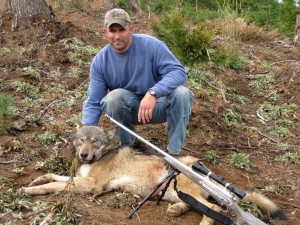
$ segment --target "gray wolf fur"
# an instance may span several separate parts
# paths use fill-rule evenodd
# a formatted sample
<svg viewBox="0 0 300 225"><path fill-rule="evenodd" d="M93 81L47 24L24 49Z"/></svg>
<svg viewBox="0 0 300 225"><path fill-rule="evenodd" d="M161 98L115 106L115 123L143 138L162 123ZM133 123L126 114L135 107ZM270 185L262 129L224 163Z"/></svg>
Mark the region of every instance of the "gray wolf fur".
<svg viewBox="0 0 300 225"><path fill-rule="evenodd" d="M128 147L114 149L111 143L115 133L115 128L106 132L98 126L86 126L78 125L77 130L74 135L73 140L73 144L76 150L76 155L82 163L74 179L75 187L75 192L81 194L92 194L96 196L115 190L127 191L142 196L146 195L160 182L167 176L168 172L165 167L165 163L162 157L142 154ZM59 192L63 191L69 179L67 176L61 176L51 173L39 177L30 183L29 187L21 188L27 195L42 195ZM178 189L192 196L210 208L216 211L221 211L218 206L207 201L208 194L184 175L180 173L177 178L177 185ZM285 215L279 207L273 202L260 193L246 193L245 199L255 203L262 211L266 215L279 217L281 219L286 219ZM188 211L190 207L178 198L176 192L170 186L165 194L163 199L172 203L167 210L167 214L171 216L178 216ZM191 156L182 156L177 159L189 166L191 166L198 159ZM214 222L211 218L204 216L199 223L201 225L212 225ZM156 196L162 191L158 190Z"/></svg>

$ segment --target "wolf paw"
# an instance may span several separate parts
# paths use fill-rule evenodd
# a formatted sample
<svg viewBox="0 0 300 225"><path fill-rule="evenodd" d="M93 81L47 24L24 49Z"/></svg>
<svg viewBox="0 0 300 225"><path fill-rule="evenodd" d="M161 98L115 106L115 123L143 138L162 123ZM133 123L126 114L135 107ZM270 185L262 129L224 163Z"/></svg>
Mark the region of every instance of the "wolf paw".
<svg viewBox="0 0 300 225"><path fill-rule="evenodd" d="M173 205L169 204L167 211L167 215L174 217L179 216L188 211L189 210L189 206L187 204L179 202L180 203L171 204Z"/></svg>
<svg viewBox="0 0 300 225"><path fill-rule="evenodd" d="M201 221L199 225L213 225L214 222L212 221L213 222L209 221Z"/></svg>
<svg viewBox="0 0 300 225"><path fill-rule="evenodd" d="M41 176L32 181L29 185L29 187L40 185L48 183L52 181L53 180L52 178L52 174L47 174L42 176Z"/></svg>

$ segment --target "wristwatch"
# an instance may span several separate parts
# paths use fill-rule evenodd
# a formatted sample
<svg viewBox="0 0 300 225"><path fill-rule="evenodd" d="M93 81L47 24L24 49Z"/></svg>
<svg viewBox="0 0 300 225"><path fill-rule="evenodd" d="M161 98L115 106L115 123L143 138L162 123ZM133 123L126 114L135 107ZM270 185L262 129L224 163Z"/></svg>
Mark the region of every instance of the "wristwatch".
<svg viewBox="0 0 300 225"><path fill-rule="evenodd" d="M148 91L150 94L151 95L155 97L156 97L156 92L154 90L150 89Z"/></svg>

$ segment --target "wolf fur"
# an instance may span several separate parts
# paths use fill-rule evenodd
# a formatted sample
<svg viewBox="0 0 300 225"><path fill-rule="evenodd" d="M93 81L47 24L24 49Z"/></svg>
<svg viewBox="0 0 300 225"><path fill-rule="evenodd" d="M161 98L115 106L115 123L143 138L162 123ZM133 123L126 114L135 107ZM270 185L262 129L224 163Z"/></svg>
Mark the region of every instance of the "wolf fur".
<svg viewBox="0 0 300 225"><path fill-rule="evenodd" d="M73 139L73 144L76 150L76 155L83 163L78 170L74 178L75 188L75 192L81 194L92 194L96 196L115 190L119 190L131 192L140 196L145 196L160 182L168 175L163 158L153 155L146 155L138 152L128 147L113 149L111 141L115 133L115 129L106 132L98 126L85 126L79 125ZM42 195L59 192L63 191L70 178L67 176L61 176L51 173L39 177L31 182L29 186L22 189L27 195ZM182 191L192 196L213 210L220 211L218 206L207 201L208 194L183 174L177 175L177 188ZM258 206L266 215L275 216L280 219L287 219L282 210L273 202L269 199L261 194L255 192L246 194L245 198ZM188 211L190 207L178 198L176 193L171 184L165 194L163 200L174 203L167 208L167 214L171 216L178 216ZM191 167L194 162L199 159L192 156L182 156L177 159ZM204 216L199 225L212 225L214 222L211 218ZM161 189L154 193L159 196Z"/></svg>

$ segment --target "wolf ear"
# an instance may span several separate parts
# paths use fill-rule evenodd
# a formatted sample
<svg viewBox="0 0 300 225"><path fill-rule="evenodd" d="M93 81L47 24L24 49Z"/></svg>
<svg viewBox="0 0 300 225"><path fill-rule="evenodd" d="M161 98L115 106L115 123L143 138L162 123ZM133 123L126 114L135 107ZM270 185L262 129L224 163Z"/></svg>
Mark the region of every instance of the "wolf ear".
<svg viewBox="0 0 300 225"><path fill-rule="evenodd" d="M83 126L83 124L79 121L77 121L76 124L76 128L77 130Z"/></svg>
<svg viewBox="0 0 300 225"><path fill-rule="evenodd" d="M114 136L115 136L117 132L117 128L115 127L112 128L106 131L107 138L110 140L112 140Z"/></svg>

